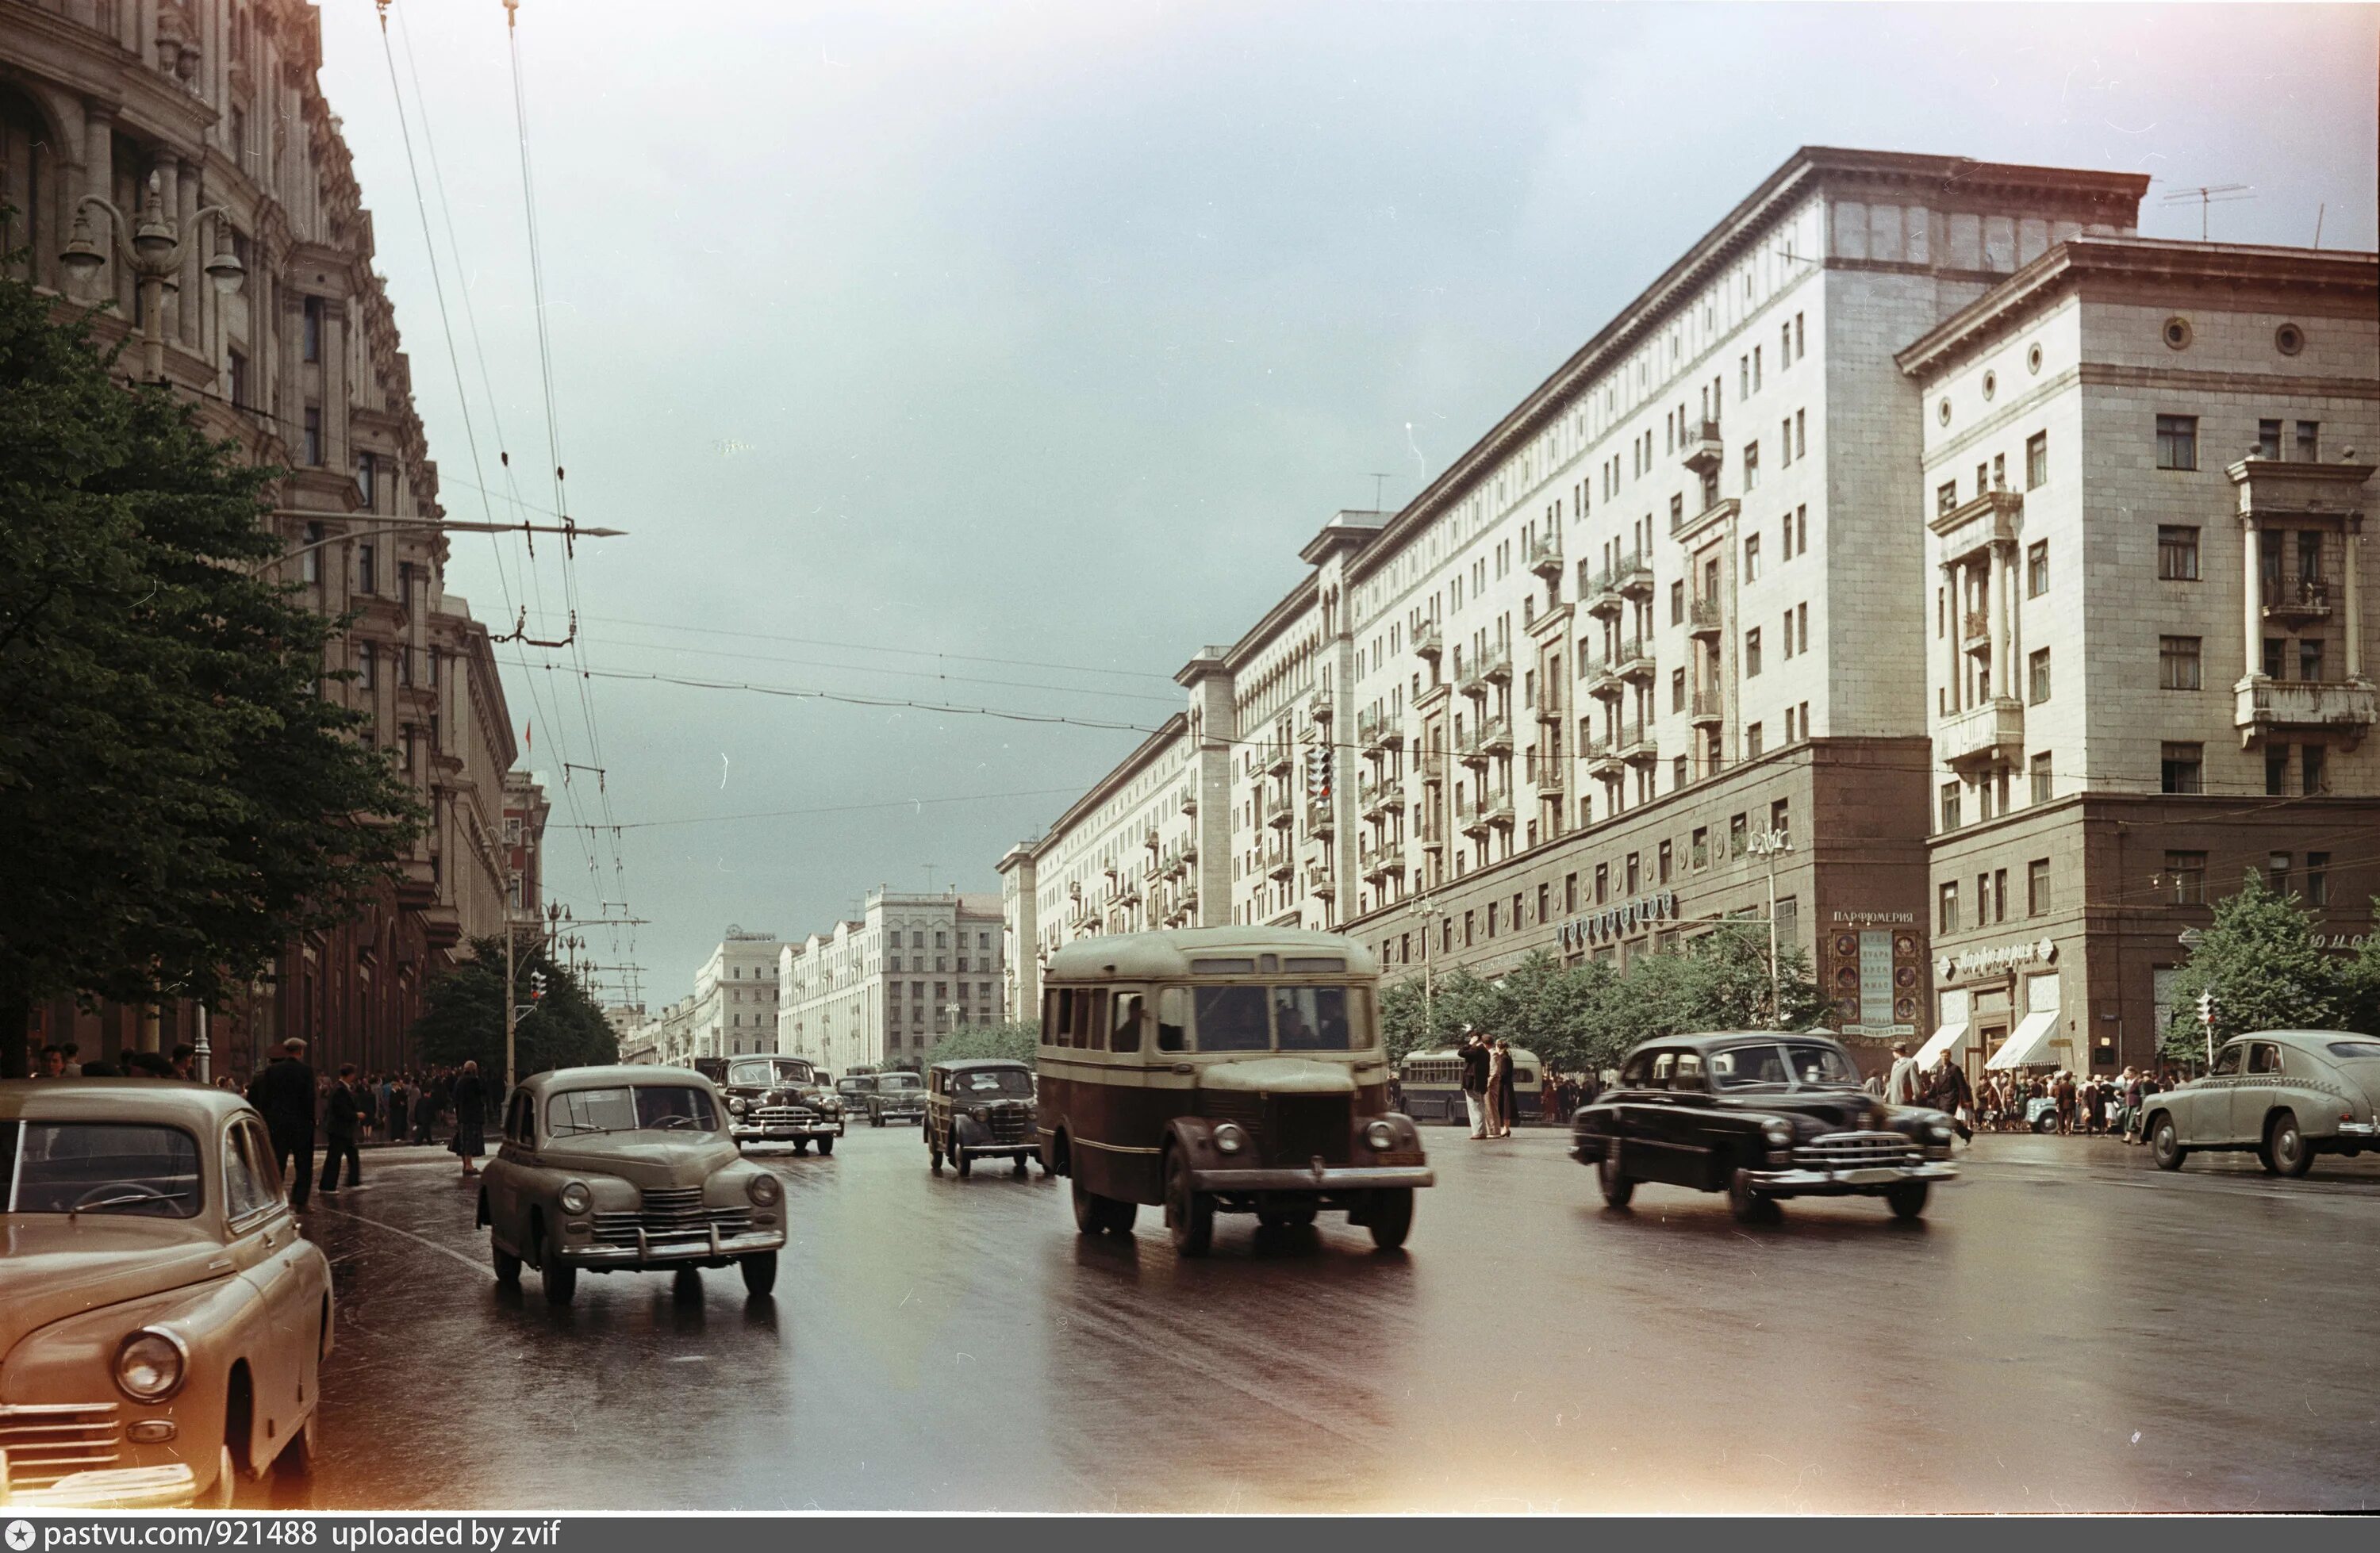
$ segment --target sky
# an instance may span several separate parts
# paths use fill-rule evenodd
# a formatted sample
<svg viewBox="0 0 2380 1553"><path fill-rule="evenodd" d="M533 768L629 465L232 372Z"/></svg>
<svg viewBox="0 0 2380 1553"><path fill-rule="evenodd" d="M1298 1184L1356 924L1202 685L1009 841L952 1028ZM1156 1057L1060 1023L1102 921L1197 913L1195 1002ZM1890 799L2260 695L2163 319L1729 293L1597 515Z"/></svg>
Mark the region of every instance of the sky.
<svg viewBox="0 0 2380 1553"><path fill-rule="evenodd" d="M394 0L385 42L370 0L322 0L323 87L354 155L450 517L577 521L627 531L577 547L456 536L447 585L500 633L517 620L572 649L499 646L514 723L555 798L544 877L578 921L645 920L581 930L613 995L634 981L651 1008L684 995L722 931L823 932L879 886L997 891L995 865L1184 703L1170 675L1204 644L1231 642L1300 576L1296 550L1337 510L1407 501L1802 144L1828 144L2152 174L2142 230L2194 237L2202 210L2172 190L2238 183L2251 193L2205 212L2216 239L2374 249L2380 7L1973 6L847 5L519 0L516 46L540 263L534 269L503 0ZM661 683L648 675L1075 719L1067 724Z"/></svg>

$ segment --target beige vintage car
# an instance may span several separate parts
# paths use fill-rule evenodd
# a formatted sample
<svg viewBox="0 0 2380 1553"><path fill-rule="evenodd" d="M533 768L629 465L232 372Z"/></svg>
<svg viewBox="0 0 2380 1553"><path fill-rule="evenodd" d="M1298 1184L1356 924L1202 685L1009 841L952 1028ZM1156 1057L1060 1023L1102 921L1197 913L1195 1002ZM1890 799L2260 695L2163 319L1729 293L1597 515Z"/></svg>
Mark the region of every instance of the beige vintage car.
<svg viewBox="0 0 2380 1553"><path fill-rule="evenodd" d="M769 1170L743 1159L719 1093L709 1079L690 1070L644 1065L569 1068L533 1075L514 1091L506 1106L501 1147L483 1173L478 1218L490 1232L493 1266L500 1281L516 1283L525 1264L538 1268L548 1303L569 1304L580 1271L674 1270L685 1287L705 1268L739 1267L749 1294L770 1294L786 1236L783 1184Z"/></svg>
<svg viewBox="0 0 2380 1553"><path fill-rule="evenodd" d="M0 1509L139 1509L229 1505L237 1476L312 1468L321 1363L332 1348L333 1288L327 1257L302 1235L285 1198L261 1117L241 1097L192 1085L150 1079L0 1082L0 1157L8 1174L0 1271Z"/></svg>

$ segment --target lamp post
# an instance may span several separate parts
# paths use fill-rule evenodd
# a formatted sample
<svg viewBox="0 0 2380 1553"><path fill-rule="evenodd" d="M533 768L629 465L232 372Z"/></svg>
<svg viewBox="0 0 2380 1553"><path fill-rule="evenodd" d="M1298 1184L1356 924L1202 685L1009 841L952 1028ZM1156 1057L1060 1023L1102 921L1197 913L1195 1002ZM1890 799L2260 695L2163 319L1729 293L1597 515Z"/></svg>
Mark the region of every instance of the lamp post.
<svg viewBox="0 0 2380 1553"><path fill-rule="evenodd" d="M1778 857L1794 851L1787 831L1781 830L1771 830L1752 838L1749 844L1750 854L1767 860L1767 885L1768 944L1768 975L1770 997L1769 1017L1773 1027L1782 1028L1779 996L1778 929L1775 884Z"/></svg>
<svg viewBox="0 0 2380 1553"><path fill-rule="evenodd" d="M179 291L179 272L187 258L186 241L195 237L197 225L211 216L218 219L218 242L203 268L221 293L227 297L239 291L244 280L244 267L231 247L220 221L228 213L225 206L211 205L195 212L188 234L163 210L160 177L151 173L137 220L128 224L123 212L103 196L86 195L78 202L68 241L59 259L69 279L85 287L106 263L108 250L94 236L89 212L95 205L110 217L109 238L135 277L140 301L144 378L152 382L164 380L163 298L167 291Z"/></svg>
<svg viewBox="0 0 2380 1553"><path fill-rule="evenodd" d="M1433 897L1425 894L1416 898L1410 909L1420 914L1423 921L1425 1001L1425 1040L1435 1041L1433 959L1433 943L1438 916Z"/></svg>

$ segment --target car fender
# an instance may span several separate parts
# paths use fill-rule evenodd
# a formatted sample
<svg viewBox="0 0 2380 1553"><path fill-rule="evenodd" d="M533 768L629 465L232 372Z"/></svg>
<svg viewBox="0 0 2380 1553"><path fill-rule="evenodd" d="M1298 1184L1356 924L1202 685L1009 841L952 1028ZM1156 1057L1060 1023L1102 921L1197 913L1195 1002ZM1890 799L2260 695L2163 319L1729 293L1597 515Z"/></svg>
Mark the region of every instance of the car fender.
<svg viewBox="0 0 2380 1553"><path fill-rule="evenodd" d="M1386 1111L1374 1116L1357 1118L1354 1128L1355 1141L1360 1142L1373 1122L1386 1122L1392 1130L1391 1152L1420 1152L1423 1147L1417 1126L1408 1115L1399 1111ZM1360 1158L1359 1154L1350 1158Z"/></svg>
<svg viewBox="0 0 2380 1553"><path fill-rule="evenodd" d="M1176 1117L1168 1123L1161 1147L1164 1153L1180 1153L1192 1170L1221 1169L1231 1159L1215 1147L1213 1137L1216 1123L1202 1117Z"/></svg>
<svg viewBox="0 0 2380 1553"><path fill-rule="evenodd" d="M974 1147L989 1144L991 1140L989 1129L981 1122L954 1109L952 1113L951 1126L954 1141L964 1147Z"/></svg>

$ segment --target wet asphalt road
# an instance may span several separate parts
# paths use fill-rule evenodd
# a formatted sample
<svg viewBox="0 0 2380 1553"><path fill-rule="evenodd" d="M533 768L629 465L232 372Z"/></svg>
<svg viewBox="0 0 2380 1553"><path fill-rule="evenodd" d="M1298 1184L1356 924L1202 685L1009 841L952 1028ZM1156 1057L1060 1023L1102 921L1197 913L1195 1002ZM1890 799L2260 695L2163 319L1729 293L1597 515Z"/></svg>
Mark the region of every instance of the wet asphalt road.
<svg viewBox="0 0 2380 1553"><path fill-rule="evenodd" d="M325 1370L322 1469L280 1502L328 1508L1512 1511L2371 1510L2380 1481L2380 1160L2322 1161L2309 1180L2281 1183L2228 1159L2160 1175L2136 1148L2081 1138L1984 1137L1921 1225L1894 1224L1879 1202L1802 1201L1777 1226L1737 1226L1720 1197L1640 1187L1633 1212L1607 1211L1552 1130L1490 1144L1425 1128L1440 1184L1423 1195L1406 1252L1384 1256L1342 1221L1260 1238L1251 1218L1221 1218L1209 1260L1178 1261L1150 1208L1129 1242L1077 1237L1061 1183L994 1170L932 1176L916 1129L854 1130L831 1159L779 1157L795 1231L773 1301L747 1302L735 1273L708 1273L699 1301L676 1301L668 1275L587 1276L568 1310L496 1285L451 1158L426 1148L367 1153L368 1185L308 1215L338 1280L337 1350Z"/></svg>

